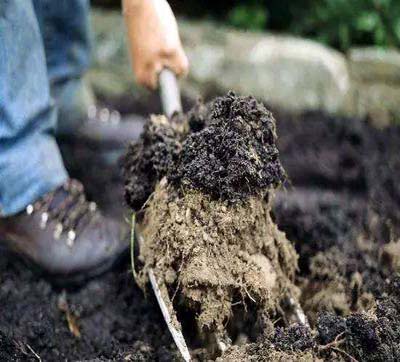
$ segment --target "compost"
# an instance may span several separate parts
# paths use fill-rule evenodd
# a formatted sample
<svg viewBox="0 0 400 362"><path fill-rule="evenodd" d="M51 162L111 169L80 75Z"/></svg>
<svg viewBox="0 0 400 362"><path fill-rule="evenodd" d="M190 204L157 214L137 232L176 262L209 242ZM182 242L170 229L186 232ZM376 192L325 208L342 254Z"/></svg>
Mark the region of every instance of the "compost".
<svg viewBox="0 0 400 362"><path fill-rule="evenodd" d="M194 323L216 329L222 324L204 303L197 303L194 297L196 290L190 287L194 282L209 286L210 293L201 288L199 297L222 308L218 314L225 321L228 315L250 316L229 323L234 345L217 358L221 361L394 361L400 359L400 245L398 241L400 222L400 190L397 181L400 175L400 128L393 126L384 130L373 129L365 120L331 117L318 112L293 115L278 109L271 113L252 99L230 94L208 104L199 103L187 114L171 123L157 116L147 123L142 137L130 146L124 166L125 177L130 174L124 191L128 204L144 219L150 216L146 237L156 241L161 234L170 241L171 259L162 261L151 246L144 252L141 267L158 266L176 294L174 301L184 309L180 316L187 325ZM132 276L130 261L124 259L116 269L80 287L62 290L35 274L7 251L0 249L0 360L10 361L65 360L127 361L180 360L149 287L144 293ZM123 204L119 164L103 162L96 146L84 144L63 145L71 175L82 179L91 197L109 210ZM284 290L298 298L311 324L310 328L285 320ZM212 253L212 260L220 262L222 257L233 259L233 267L223 271L222 278L213 278L214 264L206 265L202 251L206 246ZM250 256L260 250L261 226L270 239L268 255L261 256L262 264L269 266L265 273ZM179 242L173 247L172 242L184 237L190 241L190 250L185 250ZM224 236L220 248L211 231ZM230 216L222 228L215 228L225 214ZM83 158L89 167L76 167ZM211 233L203 233L206 220L212 225L205 229ZM197 248L196 257L190 259L190 253ZM241 238L230 236L232 228ZM177 272L183 264L184 278ZM186 311L195 311L197 321ZM216 296L230 302L224 305ZM233 275L238 276L240 281L229 279ZM166 221L160 227L155 220ZM239 267L242 273L231 274ZM140 286L147 285L144 277ZM262 289L254 280L262 282Z"/></svg>

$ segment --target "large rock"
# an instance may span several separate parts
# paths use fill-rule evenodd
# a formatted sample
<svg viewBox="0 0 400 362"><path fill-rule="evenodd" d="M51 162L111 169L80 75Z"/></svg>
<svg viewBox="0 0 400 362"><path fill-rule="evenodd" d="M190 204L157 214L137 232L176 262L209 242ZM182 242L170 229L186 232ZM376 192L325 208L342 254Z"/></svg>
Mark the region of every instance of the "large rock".
<svg viewBox="0 0 400 362"><path fill-rule="evenodd" d="M393 49L385 49L374 47L363 47L359 48L354 48L349 51L349 60L351 75L355 79L367 82L377 82L377 81L394 83L393 82L400 83L400 51Z"/></svg>
<svg viewBox="0 0 400 362"><path fill-rule="evenodd" d="M211 24L197 24L182 22L180 27L185 47L191 62L191 67L189 80L193 86L197 85L199 89L213 85L220 91L232 89L245 94L249 93L270 103L293 110L314 109L322 109L332 112L337 111L342 108L342 104L350 89L349 75L347 69L346 60L342 54L311 41L285 36L242 32L230 29L219 28Z"/></svg>
<svg viewBox="0 0 400 362"><path fill-rule="evenodd" d="M363 118L367 117L376 128L384 128L390 125L400 123L400 110L399 106L400 102L400 85L382 82L371 82L367 83L356 81L353 82L352 106L346 110L346 114Z"/></svg>
<svg viewBox="0 0 400 362"><path fill-rule="evenodd" d="M352 96L351 100L353 104L347 109L349 113L361 117L369 117L374 125L381 128L393 124L400 123L400 52L393 49L385 49L366 47L364 48L355 48L349 51L349 65L352 82Z"/></svg>

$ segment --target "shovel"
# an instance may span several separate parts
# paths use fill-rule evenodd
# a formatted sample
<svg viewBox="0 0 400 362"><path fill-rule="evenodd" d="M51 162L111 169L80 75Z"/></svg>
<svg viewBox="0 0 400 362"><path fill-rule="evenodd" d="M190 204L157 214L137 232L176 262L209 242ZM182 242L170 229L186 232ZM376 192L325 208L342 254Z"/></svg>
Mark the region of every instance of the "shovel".
<svg viewBox="0 0 400 362"><path fill-rule="evenodd" d="M164 319L176 345L182 357L186 362L191 361L190 353L183 335L181 325L177 319L173 309L173 304L169 297L166 285L158 282L153 269L149 269L148 274L151 286L160 308ZM164 114L169 118L176 112L181 112L182 110L180 91L175 74L169 69L165 68L159 75L159 85L161 101ZM138 237L138 241L139 245L143 242L143 238L135 226L135 233Z"/></svg>

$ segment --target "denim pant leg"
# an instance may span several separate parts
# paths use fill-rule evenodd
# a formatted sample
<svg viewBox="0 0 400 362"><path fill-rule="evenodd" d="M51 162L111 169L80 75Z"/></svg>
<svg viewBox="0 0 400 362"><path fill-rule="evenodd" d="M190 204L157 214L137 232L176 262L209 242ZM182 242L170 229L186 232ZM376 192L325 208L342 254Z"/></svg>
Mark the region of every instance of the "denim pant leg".
<svg viewBox="0 0 400 362"><path fill-rule="evenodd" d="M56 122L56 115L54 105L50 95L49 85L44 50L38 24L31 0L0 0L0 215L5 216L12 215L22 210L29 204L36 201L39 197L61 185L68 177L63 164L58 147L53 136Z"/></svg>
<svg viewBox="0 0 400 362"><path fill-rule="evenodd" d="M90 64L91 56L91 41L89 21L90 4L88 0L33 0L35 10L43 38L50 84L50 90L59 111L58 124L60 133L68 133L68 130L74 129L86 117L88 107L94 104L94 96L83 80L83 76Z"/></svg>
<svg viewBox="0 0 400 362"><path fill-rule="evenodd" d="M90 5L89 0L32 0L42 36L45 50L48 73L51 87L58 84L71 79L80 79L87 69L90 63L91 44L89 22L89 15Z"/></svg>

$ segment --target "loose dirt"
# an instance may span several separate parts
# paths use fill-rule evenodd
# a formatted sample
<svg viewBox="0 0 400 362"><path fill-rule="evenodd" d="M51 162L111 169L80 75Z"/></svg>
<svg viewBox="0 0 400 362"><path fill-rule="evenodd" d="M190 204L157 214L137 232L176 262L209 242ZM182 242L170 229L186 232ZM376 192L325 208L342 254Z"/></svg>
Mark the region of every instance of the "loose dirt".
<svg viewBox="0 0 400 362"><path fill-rule="evenodd" d="M400 290L399 279L399 192L398 188L400 131L398 127L377 131L361 120L329 117L318 112L294 116L281 111L274 111L281 162L288 175L285 187L277 191L272 207L272 217L296 249L299 259L294 285L301 290L300 301L312 324L310 329L258 314L248 299L248 315L255 315L252 321L238 321L233 345L220 359L227 361L355 361L399 361ZM66 300L81 337L77 337L71 332L66 313L58 307L64 293L33 273L6 251L0 249L0 361L38 361L37 354L44 361L62 360L121 361L178 360L178 355L151 292L145 294L135 285L128 260L121 262L118 268L78 289L66 291ZM71 175L81 177L93 198L109 210L122 204L121 176L115 163L103 163L99 158L100 150L83 144L63 146L63 151L70 156L68 164ZM191 116L190 129L204 130L207 106L197 105ZM146 189L136 203L137 210L141 208L149 193ZM221 194L209 192L207 200L214 202ZM240 196L224 201L231 205L238 204ZM190 325L194 322L184 313L180 317ZM83 158L89 167L76 167ZM105 189L112 190L113 197L105 197ZM255 327L252 334L248 326L252 322ZM196 185L204 197L201 183ZM241 305L232 307L237 314ZM243 198L255 198L255 194Z"/></svg>

